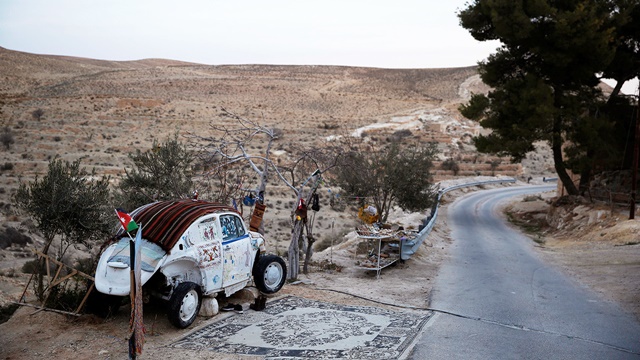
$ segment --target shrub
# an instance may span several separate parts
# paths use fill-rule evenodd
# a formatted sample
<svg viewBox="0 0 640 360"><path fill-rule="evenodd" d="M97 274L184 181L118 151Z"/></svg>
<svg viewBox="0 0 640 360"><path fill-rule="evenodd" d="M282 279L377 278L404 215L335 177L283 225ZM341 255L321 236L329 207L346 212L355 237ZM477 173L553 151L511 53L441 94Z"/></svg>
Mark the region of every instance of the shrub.
<svg viewBox="0 0 640 360"><path fill-rule="evenodd" d="M32 261L25 262L22 267L21 271L26 274L34 274L38 273L39 265L39 264L38 260L30 260ZM41 274L45 274L44 268L41 272Z"/></svg>
<svg viewBox="0 0 640 360"><path fill-rule="evenodd" d="M76 281L72 277L71 279L51 288L45 307L71 312L76 310L86 294L86 286L82 283Z"/></svg>
<svg viewBox="0 0 640 360"><path fill-rule="evenodd" d="M273 131L274 140L275 139L280 139L284 137L284 131L282 129L278 128L274 128Z"/></svg>
<svg viewBox="0 0 640 360"><path fill-rule="evenodd" d="M542 195L527 195L529 196L525 196L522 201L525 202L530 202L541 201L543 200L541 196Z"/></svg>
<svg viewBox="0 0 640 360"><path fill-rule="evenodd" d="M8 171L13 170L14 166L12 163L8 162L5 162L0 168L1 171Z"/></svg>
<svg viewBox="0 0 640 360"><path fill-rule="evenodd" d="M19 307L19 306L20 305L11 303L5 306L0 306L0 324L5 322L9 320L13 314Z"/></svg>
<svg viewBox="0 0 640 360"><path fill-rule="evenodd" d="M7 277L12 278L16 276L16 272L15 268L7 268L9 269L1 270L0 271L0 276L4 276Z"/></svg>
<svg viewBox="0 0 640 360"><path fill-rule="evenodd" d="M24 246L29 243L32 243L32 239L28 236L21 233L16 229L12 227L6 227L3 232L0 232L0 249L5 249L9 247L14 244L16 244L20 246Z"/></svg>
<svg viewBox="0 0 640 360"><path fill-rule="evenodd" d="M450 158L441 163L441 168L444 170L449 170L453 172L454 176L457 176L459 172L460 168L457 162L453 159Z"/></svg>
<svg viewBox="0 0 640 360"><path fill-rule="evenodd" d="M335 123L328 123L324 122L323 124L319 125L318 124L318 128L328 130L338 129L340 126L339 124Z"/></svg>
<svg viewBox="0 0 640 360"><path fill-rule="evenodd" d="M335 235L331 235L323 238L324 239L317 240L314 244L314 251L320 252L332 246L335 246L345 241L345 236L347 233L347 231L342 231Z"/></svg>
<svg viewBox="0 0 640 360"><path fill-rule="evenodd" d="M59 244L56 250L56 260L62 260L65 253L70 246L83 246L90 247L90 241L101 239L112 231L113 225L112 217L113 209L109 204L109 177L96 178L95 170L89 173L80 167L80 160L71 163L57 159L50 162L47 174L41 178L37 177L32 183L21 183L14 197L14 203L17 208L30 216L37 223L37 227L44 239L44 246L41 251L49 256L49 249L56 238ZM44 299L43 277L40 272L36 272L35 284L37 282L36 295L40 300Z"/></svg>
<svg viewBox="0 0 640 360"><path fill-rule="evenodd" d="M176 134L174 138L169 138L163 143L154 141L151 149L144 152L138 151L134 154L128 155L133 164L133 168L125 171L125 175L119 185L116 202L125 209L133 209L153 201L190 197L193 184L192 179L194 156L183 143L179 142Z"/></svg>
<svg viewBox="0 0 640 360"><path fill-rule="evenodd" d="M390 146L367 151L354 151L344 154L337 172L336 185L342 188L347 196L360 197L369 197L372 205L376 207L381 221L385 222L392 205L397 205L404 210L413 211L419 211L429 208L434 199L434 190L430 173L437 150L436 144L432 143L427 145L407 144L402 147L394 142Z"/></svg>
<svg viewBox="0 0 640 360"><path fill-rule="evenodd" d="M44 115L44 110L42 109L35 109L31 114L34 119L38 121L40 121L41 120L43 115Z"/></svg>
<svg viewBox="0 0 640 360"><path fill-rule="evenodd" d="M77 259L75 267L75 269L86 274L93 274L97 265L97 262L98 258L90 257L85 258Z"/></svg>
<svg viewBox="0 0 640 360"><path fill-rule="evenodd" d="M412 136L412 132L408 129L402 129L404 130L399 130L394 132L387 140L391 142L396 141L400 141L405 138Z"/></svg>
<svg viewBox="0 0 640 360"><path fill-rule="evenodd" d="M10 128L8 127L4 127L2 133L0 133L0 142L4 146L6 150L9 150L12 144L15 142L13 134Z"/></svg>
<svg viewBox="0 0 640 360"><path fill-rule="evenodd" d="M491 161L490 164L492 172L492 176L495 175L495 171L501 163L501 160L499 159L498 159Z"/></svg>

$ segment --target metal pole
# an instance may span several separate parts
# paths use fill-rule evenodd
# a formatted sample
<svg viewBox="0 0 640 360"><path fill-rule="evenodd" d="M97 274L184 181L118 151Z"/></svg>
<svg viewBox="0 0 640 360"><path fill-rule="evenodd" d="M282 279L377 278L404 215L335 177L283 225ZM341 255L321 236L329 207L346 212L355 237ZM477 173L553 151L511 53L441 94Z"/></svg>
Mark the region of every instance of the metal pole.
<svg viewBox="0 0 640 360"><path fill-rule="evenodd" d="M634 150L633 156L632 175L632 188L631 193L630 214L629 219L635 219L636 198L637 178L638 164L638 160L640 145L640 92L640 84L639 86L638 93L637 106L638 108L636 112L635 127Z"/></svg>

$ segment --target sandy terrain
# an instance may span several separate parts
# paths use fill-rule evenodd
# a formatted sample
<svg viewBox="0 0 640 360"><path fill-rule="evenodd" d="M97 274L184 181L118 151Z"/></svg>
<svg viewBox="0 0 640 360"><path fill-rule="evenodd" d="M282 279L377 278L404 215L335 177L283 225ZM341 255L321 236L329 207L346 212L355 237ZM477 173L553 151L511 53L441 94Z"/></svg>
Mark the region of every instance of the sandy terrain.
<svg viewBox="0 0 640 360"><path fill-rule="evenodd" d="M409 261L383 270L378 280L373 272L354 269L356 247L359 242L353 234L343 243L315 255L316 264L307 275L301 274L299 282L286 285L278 296L290 294L323 301L355 305L376 306L398 310L429 307L429 295L439 266L446 259L449 240L445 205L432 234L418 252ZM630 245L640 227L636 221L623 220L619 217L606 222L606 227L595 226L579 238L562 236L562 230L546 228L531 234L532 240L539 244L538 249L552 265L561 267L582 284L591 288L610 301L616 301L640 319L639 263L640 245ZM95 358L107 359L126 357L128 324L128 307L123 307L117 316L106 321L87 314L77 318L46 312L39 312L32 308L22 306L8 322L0 325L1 359L27 359L50 357L86 359ZM170 359L207 359L213 354L173 349L167 345L211 320L200 317L190 329L178 330L171 326L161 308L154 306L145 307L146 341L142 358L161 356ZM552 194L546 194L540 199L516 200L504 209L513 217L529 223L546 216ZM419 214L397 214L395 220L414 221ZM597 216L599 209L583 209L578 211L583 217ZM252 294L244 292L234 297L234 301L250 302ZM446 201L474 189L464 189L448 195ZM327 262L339 265L340 271L328 270ZM220 359L243 359L238 356L220 355ZM603 234L600 239L593 240L593 236ZM34 334L38 340L30 342Z"/></svg>
<svg viewBox="0 0 640 360"><path fill-rule="evenodd" d="M286 285L276 296L293 295L328 302L357 305L386 307L394 310L403 309L389 304L402 304L407 308L427 308L429 304L429 294L439 266L446 256L449 241L444 217L418 252L409 261L384 269L381 273L380 278L376 278L375 272L355 269L357 244L361 242L353 233L341 244L314 255L314 263L309 274L301 274L298 282ZM44 357L87 359L96 358L104 359L125 357L127 353L128 319L128 307L124 306L116 317L104 320L91 315L84 315L78 318L42 311L29 307L21 307L8 322L0 324L0 359L30 359ZM166 345L212 320L200 316L191 328L183 330L176 329L168 321L162 308L149 304L144 312L147 335L142 358L151 358L158 356L169 359L209 359L213 354L173 349ZM406 214L396 211L396 223L409 225L420 219L421 214ZM252 293L246 291L233 296L232 301L245 303L245 308L252 299ZM219 359L243 359L235 356L216 355ZM335 264L338 270L328 270L328 263ZM34 333L38 341L26 340L33 339Z"/></svg>

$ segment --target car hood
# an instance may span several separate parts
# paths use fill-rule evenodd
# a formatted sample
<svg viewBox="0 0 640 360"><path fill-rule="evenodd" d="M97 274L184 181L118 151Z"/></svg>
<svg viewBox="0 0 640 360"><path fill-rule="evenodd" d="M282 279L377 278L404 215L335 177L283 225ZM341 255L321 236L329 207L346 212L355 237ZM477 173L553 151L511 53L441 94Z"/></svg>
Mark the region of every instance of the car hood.
<svg viewBox="0 0 640 360"><path fill-rule="evenodd" d="M111 245L102 253L96 270L95 279L95 287L99 292L107 294L124 296L129 294L131 285L130 280L131 263L130 254L130 246L132 242L129 238L123 237L118 242ZM146 283L160 266L167 253L158 245L143 239L142 238L141 255L141 274L142 286Z"/></svg>

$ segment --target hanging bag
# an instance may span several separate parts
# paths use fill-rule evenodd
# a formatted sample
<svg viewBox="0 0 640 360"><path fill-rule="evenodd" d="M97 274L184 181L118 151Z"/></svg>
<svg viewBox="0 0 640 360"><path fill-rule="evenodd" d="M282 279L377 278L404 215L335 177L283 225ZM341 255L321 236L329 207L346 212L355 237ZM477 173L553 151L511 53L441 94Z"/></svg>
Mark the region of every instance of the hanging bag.
<svg viewBox="0 0 640 360"><path fill-rule="evenodd" d="M311 209L316 212L320 210L319 197L320 196L316 193L315 192L312 196L312 202Z"/></svg>

